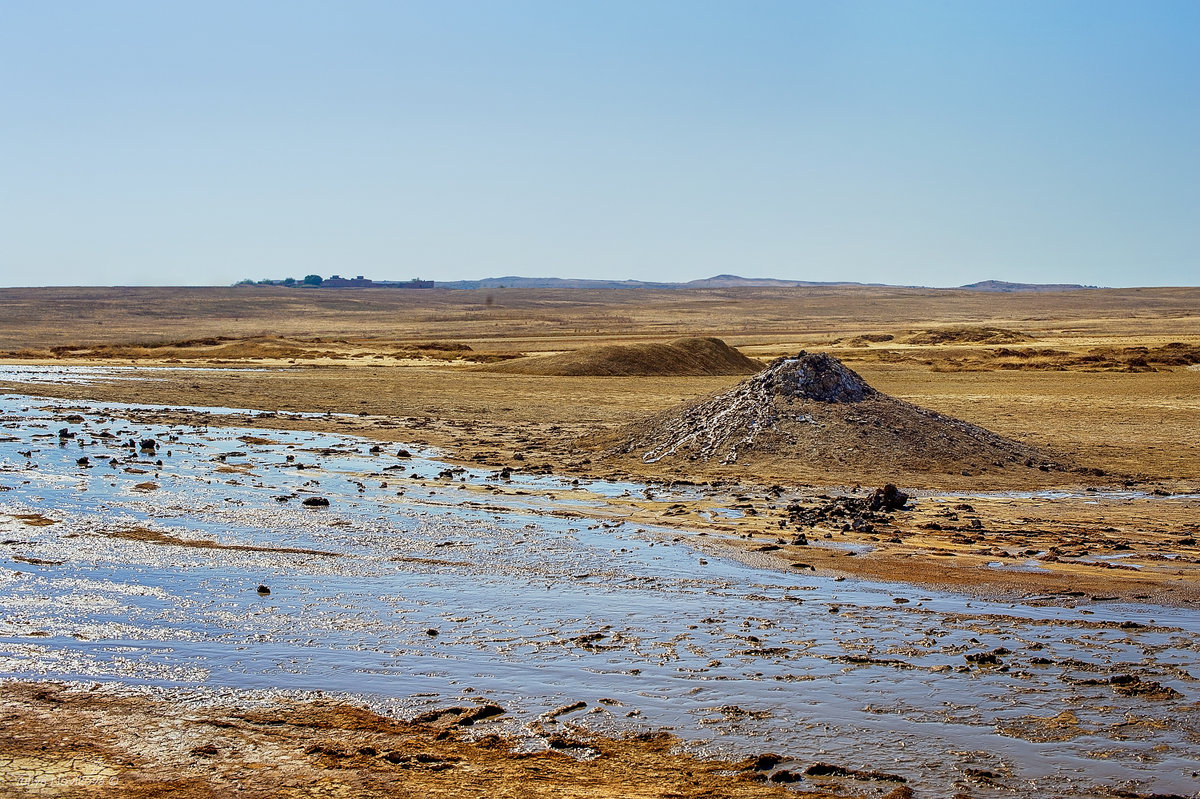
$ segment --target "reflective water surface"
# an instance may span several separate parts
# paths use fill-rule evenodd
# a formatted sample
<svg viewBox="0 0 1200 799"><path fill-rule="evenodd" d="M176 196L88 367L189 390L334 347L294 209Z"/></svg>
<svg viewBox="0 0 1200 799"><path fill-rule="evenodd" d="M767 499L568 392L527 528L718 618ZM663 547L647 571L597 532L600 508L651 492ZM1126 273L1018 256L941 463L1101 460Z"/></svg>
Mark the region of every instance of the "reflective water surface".
<svg viewBox="0 0 1200 799"><path fill-rule="evenodd" d="M599 482L575 486L561 478L450 468L428 452L323 433L146 424L133 406L79 407L63 401L8 395L0 399L0 675L10 678L58 678L192 691L256 690L341 692L397 714L483 696L510 711L501 726L519 736L539 714L579 699L588 704L567 719L607 732L667 728L714 755L779 752L802 766L818 760L901 775L922 795L1093 795L1098 788L1188 794L1198 790L1200 618L1167 607L1095 604L1085 609L988 603L954 594L781 572L697 551L681 531L564 515L645 486ZM855 791L887 790L864 782ZM318 496L329 506L304 505Z"/></svg>

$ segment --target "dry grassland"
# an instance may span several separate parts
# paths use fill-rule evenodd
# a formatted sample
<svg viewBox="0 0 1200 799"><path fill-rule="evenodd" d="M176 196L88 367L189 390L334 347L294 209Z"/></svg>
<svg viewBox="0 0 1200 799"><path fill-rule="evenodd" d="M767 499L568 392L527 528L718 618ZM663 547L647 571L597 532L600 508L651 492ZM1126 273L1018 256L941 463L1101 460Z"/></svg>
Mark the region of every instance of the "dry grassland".
<svg viewBox="0 0 1200 799"><path fill-rule="evenodd" d="M737 289L702 291L436 290L309 290L273 288L6 289L0 292L0 351L24 361L287 367L288 372L188 378L186 386L141 386L139 395L208 404L244 396L244 405L273 409L366 412L410 417L429 416L443 423L495 426L536 423L562 426L559 437L601 429L731 385L740 378L676 377L602 378L480 374L463 367L527 353L561 352L595 345L658 342L681 336L716 336L763 360L805 349L831 351L878 389L1110 472L1147 478L1190 479L1200 477L1200 373L1188 367L1200 363L1200 289L1142 289L1006 294L942 290L841 287L813 289ZM764 479L788 479L789 469L802 468L804 482L820 482L821 468L781 462ZM833 473L824 482L860 482L859 476ZM133 389L113 388L127 398Z"/></svg>
<svg viewBox="0 0 1200 799"><path fill-rule="evenodd" d="M164 373L162 381L39 386L38 393L81 399L363 414L356 420L237 419L255 424L321 426L383 439L442 445L455 460L494 467L646 479L712 481L715 491L748 492L777 483L800 492L894 483L928 491L1034 490L1061 486L1196 492L1200 481L1200 289L1143 289L1009 294L891 288L753 289L701 291L492 290L488 291L213 289L25 289L0 291L0 347L21 362L151 364L207 369ZM479 363L601 345L661 343L683 336L717 336L764 361L804 349L834 353L879 390L1044 450L1074 470L1057 472L1015 467L969 471L898 469L889 463L840 465L835 453L821 461L776 456L730 465L700 462L647 464L636 458L606 458L603 446L620 426L735 385L741 376L568 377L488 372ZM1073 579L1097 594L1164 597L1155 587L1172 583L1170 601L1189 601L1197 577L1189 555L1165 565L1154 560L1162 545L1196 535L1195 501L1181 500L1130 509L1084 501L1055 503L1056 526L1037 527L1046 508L990 503L980 533L919 530L914 516L903 536L834 531L875 547L872 556L839 560L800 553L791 558L833 572L1003 590L1063 590ZM1105 538L1088 532L1115 526L1111 546L1134 545L1146 570L1141 576L1047 564L1046 575L986 570L992 551L1034 526L1067 540ZM758 516L730 535L763 534L778 519L767 494L756 494ZM650 521L704 528L701 517L648 506L640 512ZM950 551L961 568L943 568ZM30 387L11 383L2 390L28 392Z"/></svg>
<svg viewBox="0 0 1200 799"><path fill-rule="evenodd" d="M701 551L744 558L761 567L897 581L1037 602L1145 601L1200 606L1200 518L1197 500L1153 495L1200 491L1200 288L1018 294L883 288L687 291L158 289L0 289L0 360L23 363L172 366L151 380L42 385L0 382L0 391L79 399L353 414L302 420L258 414L210 417L183 410L140 413L139 423L213 423L318 429L445 447L448 459L503 470L708 482L704 500L686 505L636 495L606 500L581 490L580 516L677 527ZM193 708L141 698L94 695L49 685L13 683L0 692L5 718L4 770L14 796L217 796L254 784L287 796L562 796L692 796L784 795L746 764L702 762L676 752L667 736L617 741L592 736L564 742L600 754L584 762L558 753L513 755L511 741L493 736L469 744L451 727L390 721L341 704L262 708ZM655 344L695 336L718 337L763 361L802 350L831 352L884 393L970 422L1051 454L1073 470L1047 471L1015 465L967 473L863 464L772 456L745 463L657 463L604 456L620 426L736 385L742 376L554 376L486 371L480 364L596 346ZM886 481L921 490L914 508L851 518L841 511ZM1056 500L995 490L1072 488L1077 498ZM1138 494L1096 501L1087 489L1137 489ZM712 511L731 507L742 515L735 520ZM491 486L476 502L509 489ZM902 785L887 796L912 796Z"/></svg>

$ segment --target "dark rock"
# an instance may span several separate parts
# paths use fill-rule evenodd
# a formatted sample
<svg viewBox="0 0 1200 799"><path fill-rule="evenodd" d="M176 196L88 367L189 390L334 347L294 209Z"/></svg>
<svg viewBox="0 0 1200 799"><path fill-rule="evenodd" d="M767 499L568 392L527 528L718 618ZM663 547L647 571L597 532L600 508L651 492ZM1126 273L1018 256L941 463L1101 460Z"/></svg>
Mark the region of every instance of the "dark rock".
<svg viewBox="0 0 1200 799"><path fill-rule="evenodd" d="M902 776L879 771L850 769L832 764L819 762L805 769L805 776L823 776L850 777L860 780L894 782L905 783L906 779Z"/></svg>
<svg viewBox="0 0 1200 799"><path fill-rule="evenodd" d="M875 511L891 511L903 509L909 498L906 493L900 490L893 484L889 483L882 488L875 489L868 502L868 510Z"/></svg>
<svg viewBox="0 0 1200 799"><path fill-rule="evenodd" d="M500 715L506 712L501 706L489 703L471 708L458 719L455 723L460 726L470 726L480 721Z"/></svg>
<svg viewBox="0 0 1200 799"><path fill-rule="evenodd" d="M258 594L263 596L270 595L271 591L270 588L263 584L260 584L256 589Z"/></svg>
<svg viewBox="0 0 1200 799"><path fill-rule="evenodd" d="M784 760L783 756L773 753L764 753L755 758L750 768L755 771L769 771Z"/></svg>
<svg viewBox="0 0 1200 799"><path fill-rule="evenodd" d="M153 452L157 447L156 441L152 438L148 438L139 440L139 449L143 451L149 451Z"/></svg>
<svg viewBox="0 0 1200 799"><path fill-rule="evenodd" d="M794 783L800 780L801 776L794 773L788 770L780 770L770 775L769 780L770 782L779 784Z"/></svg>
<svg viewBox="0 0 1200 799"><path fill-rule="evenodd" d="M328 498L317 496L305 498L302 503L303 505L311 507L326 507L330 505Z"/></svg>

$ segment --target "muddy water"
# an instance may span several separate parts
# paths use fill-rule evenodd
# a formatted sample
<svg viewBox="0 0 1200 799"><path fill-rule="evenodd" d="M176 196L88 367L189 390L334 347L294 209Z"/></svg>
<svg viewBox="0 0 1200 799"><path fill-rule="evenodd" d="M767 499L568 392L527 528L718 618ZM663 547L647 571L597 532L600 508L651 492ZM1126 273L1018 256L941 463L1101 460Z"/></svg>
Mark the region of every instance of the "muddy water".
<svg viewBox="0 0 1200 799"><path fill-rule="evenodd" d="M781 752L800 769L817 760L903 776L921 795L1092 795L1113 790L1190 794L1199 788L1200 619L1186 612L1151 606L1098 605L1082 609L989 603L954 595L778 572L698 552L680 532L587 519L587 507L604 496L646 490L634 484L571 484L558 478L452 471L427 451L400 458L394 445L372 454L370 441L325 434L143 424L137 408L110 405L84 411L57 401L8 396L0 402L0 675L12 678L63 678L183 691L325 691L361 697L384 711L406 714L423 707L486 698L509 709L502 726L521 735L578 722L603 731L668 728L715 755ZM587 707L539 727L530 725L540 714L581 699ZM892 784L849 780L848 789L883 792ZM154 453L124 446L152 436L161 445ZM303 499L328 498L329 507L307 507ZM995 654L996 664L967 661L979 654ZM583 508L583 518L551 515Z"/></svg>

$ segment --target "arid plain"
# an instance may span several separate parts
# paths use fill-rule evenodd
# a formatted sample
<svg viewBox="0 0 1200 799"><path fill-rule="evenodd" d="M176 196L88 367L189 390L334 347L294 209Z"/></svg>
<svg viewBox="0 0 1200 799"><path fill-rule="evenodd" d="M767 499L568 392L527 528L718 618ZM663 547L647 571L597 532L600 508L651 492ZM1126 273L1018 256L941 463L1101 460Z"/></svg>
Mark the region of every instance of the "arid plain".
<svg viewBox="0 0 1200 799"><path fill-rule="evenodd" d="M0 361L18 367L101 367L89 381L0 382L0 392L89 404L113 402L157 406L137 413L143 426L224 425L280 430L338 433L393 445L437 447L446 462L504 475L545 475L691 490L691 499L638 490L555 507L553 514L678 530L701 555L738 560L763 570L963 593L986 600L1069 607L1124 603L1195 609L1200 590L1200 288L1160 288L1012 293L857 286L696 290L437 290L234 288L0 289ZM436 724L409 726L317 705L272 724L225 707L226 721L175 719L139 698L110 696L90 702L75 689L17 681L5 686L3 727L10 774L86 762L120 782L126 794L217 795L249 777L248 755L218 777L179 762L172 775L153 774L151 745L89 744L64 731L109 713L168 719L163 725L236 724L247 748L293 747L294 766L272 766L273 795L318 795L317 784L337 795L507 795L764 795L780 789L771 767L705 765L653 738L591 738L597 759L546 753L546 764L506 759L496 739L474 747ZM648 456L639 443L676 423L681 408L733 390L758 367L740 366L726 374L684 373L660 344L713 337L767 366L803 352L829 354L883 397L826 420L798 405L801 430L758 439L732 457ZM911 406L935 412L919 420L965 420L969 443L989 430L1003 445L993 451L958 443L914 459L903 438L888 437L889 415ZM910 788L863 774L803 788L832 795L911 795ZM30 777L28 795L99 795L85 779L62 791ZM482 504L521 491L501 483L466 492ZM872 492L890 483L909 495L909 502L879 506ZM809 429L845 430L814 449L795 440ZM109 379L130 367L157 367L151 379ZM528 356L558 356L572 371L537 366ZM46 507L23 524L53 524L56 508ZM248 409L214 419L196 408ZM334 742L312 750L312 729ZM374 756L386 746L397 755L388 764Z"/></svg>

